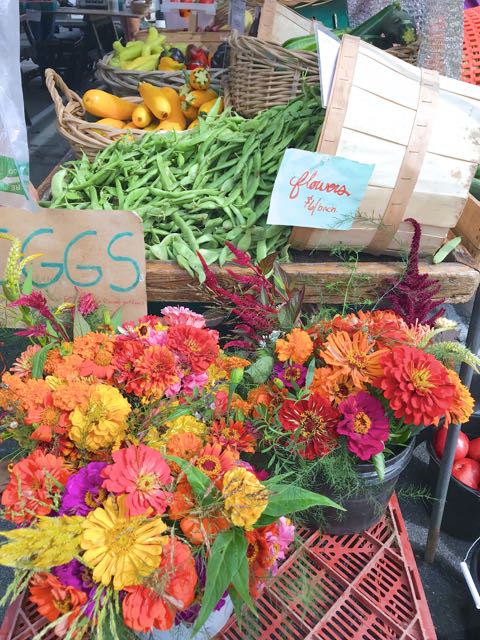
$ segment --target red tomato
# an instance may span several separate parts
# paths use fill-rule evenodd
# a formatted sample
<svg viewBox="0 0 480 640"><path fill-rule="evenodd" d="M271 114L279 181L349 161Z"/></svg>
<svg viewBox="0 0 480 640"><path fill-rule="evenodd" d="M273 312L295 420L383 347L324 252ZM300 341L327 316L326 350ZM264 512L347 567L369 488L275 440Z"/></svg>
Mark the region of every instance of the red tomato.
<svg viewBox="0 0 480 640"><path fill-rule="evenodd" d="M444 428L440 428L435 434L433 441L433 445L438 457L442 458L448 433L448 429ZM469 452L469 438L462 432L460 432L457 443L454 459L456 461L465 458Z"/></svg>
<svg viewBox="0 0 480 640"><path fill-rule="evenodd" d="M454 463L452 473L455 478L464 484L472 488L477 489L480 481L480 463L474 460L468 458L464 458Z"/></svg>
<svg viewBox="0 0 480 640"><path fill-rule="evenodd" d="M469 444L468 457L472 459L480 462L480 437L472 440L470 440Z"/></svg>

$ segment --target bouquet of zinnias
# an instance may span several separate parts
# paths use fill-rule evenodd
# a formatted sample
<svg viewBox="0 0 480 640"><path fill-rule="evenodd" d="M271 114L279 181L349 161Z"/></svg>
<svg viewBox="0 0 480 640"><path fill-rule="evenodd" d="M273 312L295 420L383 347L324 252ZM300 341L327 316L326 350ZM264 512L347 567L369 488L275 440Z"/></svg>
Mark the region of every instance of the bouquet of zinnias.
<svg viewBox="0 0 480 640"><path fill-rule="evenodd" d="M278 332L258 351L256 360L250 371L262 384L253 384L248 390L249 398L258 405L255 426L261 435L257 449L270 451L272 456L286 465L298 463L299 458L308 461L318 461L325 456L350 453L352 463L372 461L381 476L385 458L394 444L404 444L423 427L467 421L473 410L473 399L455 371L445 366L434 354L442 352L442 343L433 343L432 338L450 324L440 321L436 329L426 325L409 325L392 310L352 313L323 321L312 322L283 333Z"/></svg>
<svg viewBox="0 0 480 640"><path fill-rule="evenodd" d="M0 548L0 562L17 570L6 597L14 597L28 588L30 598L61 638L127 638L134 633L168 629L191 623L194 634L230 598L238 610L244 603L252 608L266 580L275 573L293 540L294 528L285 515L312 505L336 505L322 496L297 489L278 478L260 474L241 457L256 450L256 438L245 419L247 408L234 393L247 361L224 355L219 348L217 332L207 328L203 317L184 308L166 307L159 317L149 316L120 327L119 333L86 331L84 322L75 324L83 330L73 339L30 346L4 376L0 397L4 437L15 438L28 455L11 466L11 479L1 498L5 517L20 527L2 534L8 541ZM213 408L202 416L194 411L196 404ZM32 301L22 297L23 306Z"/></svg>

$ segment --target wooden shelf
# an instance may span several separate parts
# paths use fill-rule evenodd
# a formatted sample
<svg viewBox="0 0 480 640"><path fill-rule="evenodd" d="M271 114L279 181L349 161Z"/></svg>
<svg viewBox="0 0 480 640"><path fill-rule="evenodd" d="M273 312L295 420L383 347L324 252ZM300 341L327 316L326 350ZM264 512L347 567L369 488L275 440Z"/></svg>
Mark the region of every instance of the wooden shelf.
<svg viewBox="0 0 480 640"><path fill-rule="evenodd" d="M306 288L305 302L312 303L338 304L343 303L345 291L351 276L351 269L342 262L295 262L281 265L290 282ZM198 282L189 276L186 271L173 262L147 261L147 297L149 301L174 302L208 302L209 298L204 289L198 286ZM427 273L441 282L442 288L439 295L450 303L465 303L473 296L480 281L480 273L470 266L456 262L450 262L437 265L422 263L420 269L422 273ZM357 267L354 284L348 297L350 302L361 302L367 299L375 300L387 287L388 279L400 275L404 267L403 262L382 262L360 262ZM212 266L212 270L218 274L220 282L227 287L232 280L223 268ZM234 270L240 270L236 267L230 267Z"/></svg>

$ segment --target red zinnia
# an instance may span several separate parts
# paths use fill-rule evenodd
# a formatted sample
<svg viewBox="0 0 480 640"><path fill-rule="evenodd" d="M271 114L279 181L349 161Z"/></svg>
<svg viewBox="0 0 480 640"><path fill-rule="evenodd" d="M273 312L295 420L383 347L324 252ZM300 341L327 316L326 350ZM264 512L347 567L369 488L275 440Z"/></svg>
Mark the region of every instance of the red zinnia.
<svg viewBox="0 0 480 640"><path fill-rule="evenodd" d="M279 419L284 429L292 432L291 442L296 442L300 448L299 452L302 457L310 460L327 455L337 446L336 426L339 418L339 412L321 395L314 393L307 399L296 401L289 399L285 400L279 412Z"/></svg>
<svg viewBox="0 0 480 640"><path fill-rule="evenodd" d="M143 348L141 354L135 361L128 380L125 385L125 392L132 393L140 397L155 398L160 399L167 389L178 382L179 378L174 355L170 349L164 346L153 345L149 347Z"/></svg>
<svg viewBox="0 0 480 640"><path fill-rule="evenodd" d="M54 495L63 492L62 486L66 483L70 473L64 466L64 459L50 454L46 454L37 448L28 456L13 466L10 481L3 493L1 502L5 507L5 517L17 524L29 523L37 516L49 514L54 505Z"/></svg>
<svg viewBox="0 0 480 640"><path fill-rule="evenodd" d="M229 420L228 425L224 417L213 423L211 429L210 441L218 443L226 448L231 448L240 452L254 453L255 449L256 441L255 437L248 427L242 421L237 421Z"/></svg>
<svg viewBox="0 0 480 640"><path fill-rule="evenodd" d="M218 338L218 332L211 330L188 325L179 325L170 327L168 334L167 345L179 356L182 368L186 369L185 373L204 373L208 368L216 359L219 353Z"/></svg>
<svg viewBox="0 0 480 640"><path fill-rule="evenodd" d="M383 369L383 375L376 383L383 391L396 418L403 418L408 424L429 426L438 418L443 416L453 405L455 398L455 386L450 380L447 369L433 356L414 347L399 346L384 355L381 362Z"/></svg>

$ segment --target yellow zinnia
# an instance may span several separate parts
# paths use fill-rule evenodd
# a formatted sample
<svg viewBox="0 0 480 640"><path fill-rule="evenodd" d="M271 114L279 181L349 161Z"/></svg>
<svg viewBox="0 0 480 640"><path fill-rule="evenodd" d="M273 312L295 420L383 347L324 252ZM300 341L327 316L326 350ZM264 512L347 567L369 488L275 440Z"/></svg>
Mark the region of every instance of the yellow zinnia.
<svg viewBox="0 0 480 640"><path fill-rule="evenodd" d="M81 540L81 546L85 551L83 559L93 570L93 579L107 586L113 581L114 590L120 590L127 586L141 584L142 579L154 571L160 564L163 546L170 538L161 535L167 528L161 517L147 518L143 515L128 517L124 502L124 495L116 499L110 496L102 506L89 513L84 522Z"/></svg>
<svg viewBox="0 0 480 640"><path fill-rule="evenodd" d="M92 387L92 391L86 406L77 406L70 415L72 425L69 432L70 439L74 441L79 447L93 451L110 446L124 438L127 427L127 418L131 410L130 404L122 395L119 390L111 386L98 384Z"/></svg>
<svg viewBox="0 0 480 640"><path fill-rule="evenodd" d="M235 525L250 530L260 517L268 503L268 491L260 482L253 473L242 467L235 467L225 473L224 477L222 493L224 500L224 511L227 518Z"/></svg>
<svg viewBox="0 0 480 640"><path fill-rule="evenodd" d="M165 423L165 430L152 428L148 432L145 441L148 446L156 449L160 449L167 444L170 438L174 435L186 433L192 434L201 437L205 435L206 429L206 425L202 422L190 415L185 415L174 419Z"/></svg>

